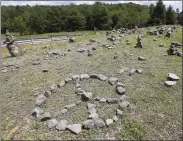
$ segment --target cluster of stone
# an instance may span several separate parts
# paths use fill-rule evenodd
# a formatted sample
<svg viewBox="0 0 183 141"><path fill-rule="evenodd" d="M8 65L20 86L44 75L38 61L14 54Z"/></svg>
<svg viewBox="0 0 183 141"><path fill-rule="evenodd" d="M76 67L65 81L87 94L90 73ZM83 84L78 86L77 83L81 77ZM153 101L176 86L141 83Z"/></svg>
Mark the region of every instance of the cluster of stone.
<svg viewBox="0 0 183 141"><path fill-rule="evenodd" d="M6 39L3 43L7 44L7 46L6 46L8 50L12 57L22 56L23 54L23 52L19 45L17 44L13 38L13 36L8 32L10 31L6 30L6 34L4 35L6 35Z"/></svg>
<svg viewBox="0 0 183 141"><path fill-rule="evenodd" d="M166 80L164 84L167 86L170 86L175 85L178 80L180 79L176 74L172 73L168 73L168 75L167 82Z"/></svg>
<svg viewBox="0 0 183 141"><path fill-rule="evenodd" d="M137 43L135 47L136 48L143 48L142 41L142 37L140 33L137 38Z"/></svg>
<svg viewBox="0 0 183 141"><path fill-rule="evenodd" d="M177 42L172 42L169 49L167 50L167 54L170 55L178 55L176 56L182 57L182 53L178 51L178 49L177 48L181 46L181 44Z"/></svg>
<svg viewBox="0 0 183 141"><path fill-rule="evenodd" d="M31 114L39 121L47 121L48 127L52 129L54 128L60 131L63 130L69 130L73 133L78 134L84 129L97 128L101 128L105 126L108 126L114 122L117 122L119 118L123 117L123 110L130 106L130 104L127 100L127 96L125 94L126 91L123 84L119 82L117 78L113 77L107 78L105 75L101 74L94 74L90 75L86 74L82 74L80 75L74 75L71 77L67 78L56 85L57 84L51 84L47 90L41 91L36 99L36 107L33 109ZM81 100L79 100L75 103L68 105L64 106L62 110L55 112L51 115L50 113L43 110L43 106L46 102L47 98L51 96L54 93L56 93L57 89L62 87L67 83L71 83L69 82L74 82L77 90L76 89L76 94L81 96ZM120 98L101 98L97 97L93 98L93 96L92 92L87 92L82 89L81 86L78 82L83 80L87 80L88 79L97 79L104 82L107 82L112 85L115 85L116 92L120 95L121 95ZM71 124L66 120L62 120L58 121L57 122L56 117L61 116L66 113L72 108L80 104L83 100L87 102L87 107L89 115L87 119L81 123L77 124ZM117 103L119 104L113 117L110 118L105 120L106 119L101 118L97 112L96 105L89 102L90 100L93 101L103 102L110 103Z"/></svg>

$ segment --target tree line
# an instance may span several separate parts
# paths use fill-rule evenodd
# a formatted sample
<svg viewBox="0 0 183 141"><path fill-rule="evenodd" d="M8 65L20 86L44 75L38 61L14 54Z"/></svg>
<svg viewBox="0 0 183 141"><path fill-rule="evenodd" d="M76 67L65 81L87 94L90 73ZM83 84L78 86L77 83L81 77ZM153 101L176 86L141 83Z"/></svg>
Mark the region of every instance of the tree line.
<svg viewBox="0 0 183 141"><path fill-rule="evenodd" d="M129 28L134 28L135 26L142 27L151 25L170 24L177 24L175 23L181 24L182 16L181 17L182 12L177 14L170 5L166 10L165 6L161 0L159 0L156 5L151 4L150 6L136 4L131 2L130 3L108 4L99 2L95 2L95 4L91 5L84 4L80 5L74 5L74 4L58 6L44 6L40 5L30 6L29 5L23 6L2 6L1 9L2 13L1 18L2 23L1 24L1 29L2 33L5 33L6 29L10 30L12 32L18 32L22 35L31 34L36 34L56 32L66 31L87 30L93 30L94 26L100 30L110 30L114 28L122 28L120 27Z"/></svg>

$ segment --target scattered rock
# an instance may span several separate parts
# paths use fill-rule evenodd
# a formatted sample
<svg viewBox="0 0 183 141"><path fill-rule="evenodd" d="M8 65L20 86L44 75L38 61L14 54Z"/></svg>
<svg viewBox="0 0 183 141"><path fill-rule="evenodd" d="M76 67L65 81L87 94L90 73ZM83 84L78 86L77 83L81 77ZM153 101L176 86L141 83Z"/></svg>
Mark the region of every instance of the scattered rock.
<svg viewBox="0 0 183 141"><path fill-rule="evenodd" d="M106 102L108 100L104 98L102 98L101 97L100 102Z"/></svg>
<svg viewBox="0 0 183 141"><path fill-rule="evenodd" d="M64 114L68 112L69 111L65 108L60 111L63 115Z"/></svg>
<svg viewBox="0 0 183 141"><path fill-rule="evenodd" d="M115 115L114 114L113 119L116 123L118 121L118 117Z"/></svg>
<svg viewBox="0 0 183 141"><path fill-rule="evenodd" d="M33 109L31 113L31 115L37 118L39 116L45 112L39 107L37 107Z"/></svg>
<svg viewBox="0 0 183 141"><path fill-rule="evenodd" d="M164 85L165 84L167 86L172 86L176 84L176 81L165 81Z"/></svg>
<svg viewBox="0 0 183 141"><path fill-rule="evenodd" d="M122 117L123 116L123 112L119 109L118 108L116 112L117 116Z"/></svg>
<svg viewBox="0 0 183 141"><path fill-rule="evenodd" d="M85 129L90 129L94 127L94 121L92 120L87 120L83 122L82 125Z"/></svg>
<svg viewBox="0 0 183 141"><path fill-rule="evenodd" d="M136 73L136 69L131 69L129 75L130 76Z"/></svg>
<svg viewBox="0 0 183 141"><path fill-rule="evenodd" d="M118 80L118 79L114 77L110 77L112 78L109 78L109 83L112 85L116 84Z"/></svg>
<svg viewBox="0 0 183 141"><path fill-rule="evenodd" d="M119 101L119 99L117 98L107 98L107 102L110 103L118 103Z"/></svg>
<svg viewBox="0 0 183 141"><path fill-rule="evenodd" d="M106 81L107 79L107 77L101 74L99 74L97 78L102 81Z"/></svg>
<svg viewBox="0 0 183 141"><path fill-rule="evenodd" d="M66 78L65 81L67 83L71 82L72 80L72 78Z"/></svg>
<svg viewBox="0 0 183 141"><path fill-rule="evenodd" d="M65 85L65 81L63 80L61 81L60 82L57 86L60 88L64 86Z"/></svg>
<svg viewBox="0 0 183 141"><path fill-rule="evenodd" d="M99 118L98 118L94 120L95 126L97 128L101 128L105 126L105 123L103 119Z"/></svg>
<svg viewBox="0 0 183 141"><path fill-rule="evenodd" d="M46 97L42 94L41 94L37 97L36 102L36 106L41 106L45 103L46 99Z"/></svg>
<svg viewBox="0 0 183 141"><path fill-rule="evenodd" d="M117 93L121 95L125 93L126 91L123 87L119 86L116 88Z"/></svg>
<svg viewBox="0 0 183 141"><path fill-rule="evenodd" d="M108 119L107 118L106 123L107 126L113 123L113 119Z"/></svg>
<svg viewBox="0 0 183 141"><path fill-rule="evenodd" d="M87 74L81 74L80 78L81 80L85 79L89 79L91 77Z"/></svg>
<svg viewBox="0 0 183 141"><path fill-rule="evenodd" d="M54 49L47 51L48 54L61 55L61 51L58 49Z"/></svg>
<svg viewBox="0 0 183 141"><path fill-rule="evenodd" d="M51 119L51 116L49 112L46 112L42 114L37 117L38 120L41 121L45 121Z"/></svg>
<svg viewBox="0 0 183 141"><path fill-rule="evenodd" d="M74 75L71 77L73 78L71 79L75 81L79 79L79 75Z"/></svg>
<svg viewBox="0 0 183 141"><path fill-rule="evenodd" d="M81 129L82 125L80 124L75 124L71 125L68 125L67 128L68 129L74 133L78 134L83 130Z"/></svg>
<svg viewBox="0 0 183 141"><path fill-rule="evenodd" d="M180 79L176 74L172 73L168 73L168 79L177 81L178 80Z"/></svg>
<svg viewBox="0 0 183 141"><path fill-rule="evenodd" d="M68 121L66 120L61 120L57 123L56 128L56 129L61 130L65 130L68 124Z"/></svg>
<svg viewBox="0 0 183 141"><path fill-rule="evenodd" d="M48 127L51 128L55 127L57 125L58 121L55 119L51 119L47 121L48 123Z"/></svg>
<svg viewBox="0 0 183 141"><path fill-rule="evenodd" d="M64 106L64 108L69 109L75 107L77 105L75 103L68 105Z"/></svg>
<svg viewBox="0 0 183 141"><path fill-rule="evenodd" d="M130 103L127 101L123 101L119 104L119 108L122 110L128 107L129 107Z"/></svg>
<svg viewBox="0 0 183 141"><path fill-rule="evenodd" d="M145 57L139 56L138 59L139 60L143 61L146 60Z"/></svg>

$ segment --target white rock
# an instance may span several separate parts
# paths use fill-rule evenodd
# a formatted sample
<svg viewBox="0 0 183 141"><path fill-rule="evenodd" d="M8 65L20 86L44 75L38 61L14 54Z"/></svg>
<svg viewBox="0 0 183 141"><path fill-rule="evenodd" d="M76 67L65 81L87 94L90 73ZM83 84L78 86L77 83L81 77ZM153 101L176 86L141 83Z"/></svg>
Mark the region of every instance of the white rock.
<svg viewBox="0 0 183 141"><path fill-rule="evenodd" d="M107 126L113 123L113 119L108 119L107 118L106 123Z"/></svg>
<svg viewBox="0 0 183 141"><path fill-rule="evenodd" d="M82 125L80 124L74 124L72 125L68 125L67 128L68 129L74 133L79 134L82 130L81 126L82 128Z"/></svg>

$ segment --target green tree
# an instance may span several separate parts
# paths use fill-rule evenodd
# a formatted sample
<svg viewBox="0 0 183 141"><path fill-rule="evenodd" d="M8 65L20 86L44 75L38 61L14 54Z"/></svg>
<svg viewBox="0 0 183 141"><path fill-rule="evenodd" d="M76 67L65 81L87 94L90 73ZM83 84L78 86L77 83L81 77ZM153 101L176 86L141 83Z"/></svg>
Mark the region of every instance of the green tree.
<svg viewBox="0 0 183 141"><path fill-rule="evenodd" d="M166 13L166 24L175 24L176 20L175 11L173 10L171 5L170 5L167 10Z"/></svg>

